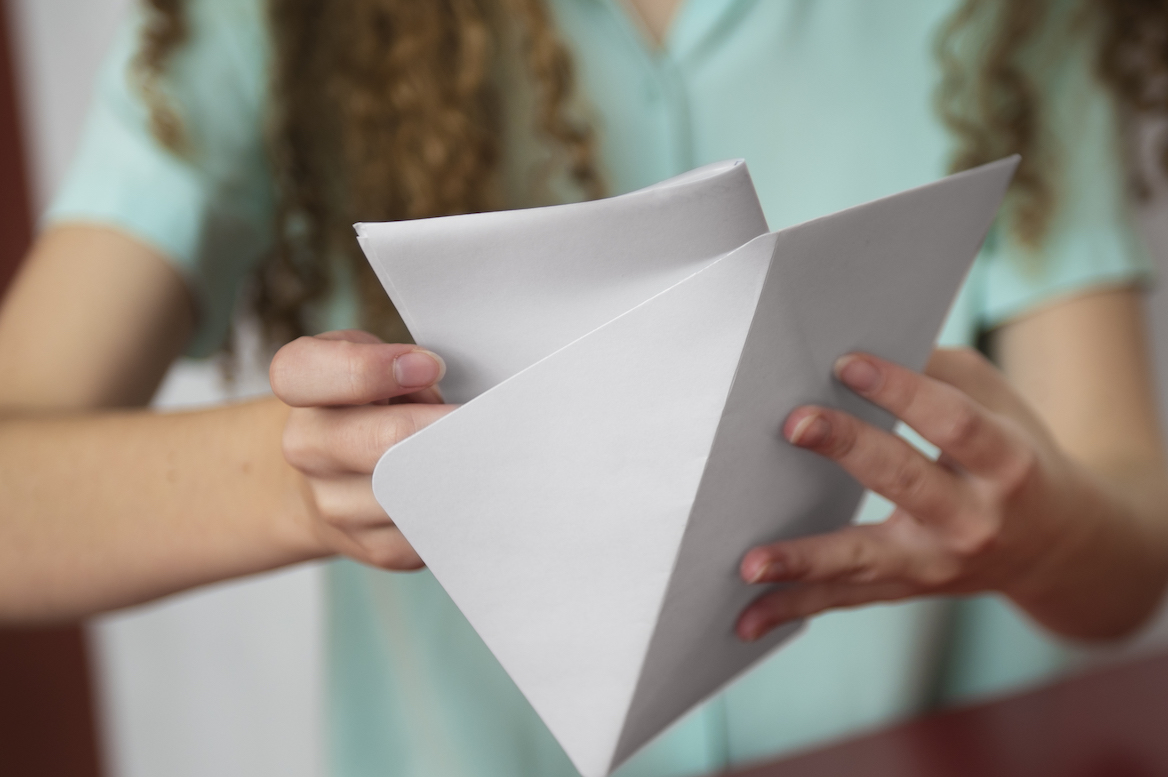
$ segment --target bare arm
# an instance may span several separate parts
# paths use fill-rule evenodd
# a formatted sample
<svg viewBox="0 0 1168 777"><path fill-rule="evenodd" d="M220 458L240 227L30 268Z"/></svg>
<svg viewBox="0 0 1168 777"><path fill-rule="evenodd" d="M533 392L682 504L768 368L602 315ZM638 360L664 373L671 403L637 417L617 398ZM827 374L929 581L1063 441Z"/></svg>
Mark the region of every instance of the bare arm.
<svg viewBox="0 0 1168 777"><path fill-rule="evenodd" d="M10 415L38 409L65 410L142 406L148 402L173 359L180 353L192 330L195 313L179 274L155 250L116 231L95 226L66 226L51 229L36 242L0 308L0 361L5 367L0 383L0 412Z"/></svg>
<svg viewBox="0 0 1168 777"><path fill-rule="evenodd" d="M67 619L143 601L186 588L341 551L392 567L402 557L417 566L405 543L382 525L376 542L355 541L345 521L355 512L379 512L360 473L400 434L441 413L424 405L401 405L351 413L293 409L273 398L193 413L161 414L141 409L192 330L193 312L181 277L157 252L117 231L76 224L53 229L39 240L0 312L0 616L0 623ZM350 368L366 373L376 364L393 367L412 346L370 345L356 354L352 343L309 341L286 355L280 381L304 404L363 403L407 393L391 377L364 386L371 396L352 396ZM282 447L290 442L314 472L307 477L286 462ZM306 415L319 422L299 425L285 438L286 421Z"/></svg>
<svg viewBox="0 0 1168 777"><path fill-rule="evenodd" d="M319 554L305 533L308 517L295 474L280 458L279 439L285 408L272 400L199 413L164 415L138 410L108 411L145 405L191 331L194 313L180 275L152 249L116 231L90 226L65 226L50 230L36 244L0 311L0 498L0 620L39 620L65 618L141 601L201 583L263 569Z"/></svg>
<svg viewBox="0 0 1168 777"><path fill-rule="evenodd" d="M279 402L269 399L210 411L165 415L141 411L48 416L7 420L0 431L0 622L66 619L141 602L197 585L256 572L325 554L310 531L310 515L297 474L280 458L279 441L287 411Z"/></svg>
<svg viewBox="0 0 1168 777"><path fill-rule="evenodd" d="M1136 478L1136 490L1147 490L1168 510L1168 501L1162 501L1166 471L1159 417L1150 366L1142 294L1133 289L1114 289L1081 296L1053 305L1004 326L994 337L995 358L1012 385L1046 425L1058 444L1072 458L1098 472L1117 479Z"/></svg>
<svg viewBox="0 0 1168 777"><path fill-rule="evenodd" d="M1116 508L1093 514L1097 521L1066 549L1067 570L1063 584L1038 593L1030 606L1057 628L1064 623L1086 627L1093 612L1099 624L1112 623L1104 635L1124 632L1142 623L1160 601L1168 573L1168 475L1149 357L1142 293L1132 289L1114 289L1074 298L1039 311L1003 327L995 339L996 356L1006 376L1050 432L1059 448L1109 492Z"/></svg>

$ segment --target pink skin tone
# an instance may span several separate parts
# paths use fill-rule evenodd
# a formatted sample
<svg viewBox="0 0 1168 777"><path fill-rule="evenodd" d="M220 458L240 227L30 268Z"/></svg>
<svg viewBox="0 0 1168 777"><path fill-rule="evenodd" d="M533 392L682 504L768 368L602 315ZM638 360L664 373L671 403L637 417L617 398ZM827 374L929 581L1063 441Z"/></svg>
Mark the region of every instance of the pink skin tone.
<svg viewBox="0 0 1168 777"><path fill-rule="evenodd" d="M1061 453L1038 419L989 362L970 350L937 350L924 375L863 353L844 356L835 365L835 376L853 391L894 414L942 451L935 463L901 439L833 408L800 406L784 421L783 434L790 443L832 459L864 485L892 501L897 508L887 521L753 548L742 558L740 574L748 584L787 583L762 595L740 615L736 631L743 640L757 639L779 624L830 609L932 594L959 594L990 590L1003 592L1041 623L1061 633L1082 638L1106 637L1130 629L1130 612L1105 613L1130 587L1136 608L1145 604L1141 589L1162 590L1162 564L1140 562L1139 546L1155 548L1155 522L1140 522L1138 509L1102 480Z"/></svg>
<svg viewBox="0 0 1168 777"><path fill-rule="evenodd" d="M274 358L270 373L273 393L291 408L283 435L284 458L304 476L317 520L313 523L317 539L324 548L382 568L403 571L421 568L424 564L374 498L369 478L381 454L394 444L455 408L444 404L436 385L446 370L440 356L413 345L383 343L375 336L364 331L347 330L300 338L283 347Z"/></svg>
<svg viewBox="0 0 1168 777"><path fill-rule="evenodd" d="M1152 610L1168 576L1162 467L1155 455L1139 466L1089 466L1066 455L1038 417L994 365L969 349L938 349L923 375L862 353L845 356L836 363L836 377L856 393L890 411L943 451L937 462L927 458L903 440L831 408L800 406L787 418L782 432L791 443L832 459L864 485L898 505L887 521L750 549L741 562L741 576L749 584L785 583L767 590L740 615L736 631L745 640L757 639L779 624L830 609L919 596L1001 591L1047 628L1073 638L1109 638L1129 632ZM366 332L348 331L297 340L283 348L272 363L273 392L291 408L283 436L284 457L303 477L314 514L313 529L318 546L386 569L413 570L423 563L373 497L369 475L384 450L451 410L433 387L445 368L439 357L414 345L384 344Z"/></svg>
<svg viewBox="0 0 1168 777"><path fill-rule="evenodd" d="M368 333L342 331L285 345L272 363L273 397L184 413L141 410L194 329L195 315L182 279L165 257L115 230L73 223L42 234L0 309L0 474L0 620L12 623L60 621L135 604L196 586L339 553L388 569L415 569L421 562L373 498L370 474L385 449L450 410L430 388L442 375L441 359L413 345L379 343ZM947 450L939 465L922 458L897 439L827 409L801 408L784 431L799 444L838 461L859 481L892 497L901 507L889 522L757 548L742 558L746 579L791 583L783 590L767 585L741 623L743 637L756 636L778 622L827 609L920 594L1002 590L1041 623L1067 636L1101 638L1127 634L1154 612L1168 577L1168 479L1145 343L1140 290L1120 286L1062 298L1000 327L992 337L1002 373L973 352L939 350L922 376L873 361L883 378L867 390L843 369L843 378Z"/></svg>

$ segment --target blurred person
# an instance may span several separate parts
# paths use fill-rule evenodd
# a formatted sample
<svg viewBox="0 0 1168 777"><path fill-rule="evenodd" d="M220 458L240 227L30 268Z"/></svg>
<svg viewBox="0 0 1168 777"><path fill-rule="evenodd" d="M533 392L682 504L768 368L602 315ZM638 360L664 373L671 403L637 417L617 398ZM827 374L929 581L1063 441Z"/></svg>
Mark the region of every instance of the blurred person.
<svg viewBox="0 0 1168 777"><path fill-rule="evenodd" d="M897 508L871 500L855 528L749 551L740 570L749 583L797 582L766 593L741 616L739 635L749 640L793 616L911 597L913 601L830 613L816 619L806 635L705 703L622 768L622 775L704 774L904 716L933 703L1040 678L1061 667L1068 651L1032 623L1068 638L1105 639L1132 633L1158 605L1168 572L1164 459L1145 349L1141 294L1152 267L1131 223L1116 98L1131 102L1155 63L1127 62L1136 37L1125 21L1142 3L1030 2L900 3L617 0L150 0L131 21L107 62L78 157L0 314L0 615L6 622L59 621L132 604L201 584L338 553L327 579L332 774L572 775L575 770L430 573L390 574L422 563L372 497L369 473L384 449L450 410L434 387L444 372L440 356L415 346L357 248L350 224L566 201L633 190L716 159L746 157L771 228L781 228L1019 151L1024 158L1005 211L958 297L925 375L855 353L837 365L840 380L890 410L943 451L938 461L828 408L798 408L782 430L792 442L830 456ZM275 397L191 413L159 414L141 409L176 356L212 354L227 344L232 312L241 300L281 348L270 369ZM997 592L957 602L925 596ZM998 367L967 348L981 341ZM1107 85L1095 74L1101 51Z"/></svg>

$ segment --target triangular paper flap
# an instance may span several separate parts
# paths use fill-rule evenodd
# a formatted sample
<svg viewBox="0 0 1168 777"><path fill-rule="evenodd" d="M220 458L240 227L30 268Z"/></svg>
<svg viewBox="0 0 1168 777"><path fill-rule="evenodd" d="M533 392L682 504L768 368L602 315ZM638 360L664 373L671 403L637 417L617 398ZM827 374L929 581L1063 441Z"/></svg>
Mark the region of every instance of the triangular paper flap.
<svg viewBox="0 0 1168 777"><path fill-rule="evenodd" d="M581 772L591 777L607 771L636 681L773 251L774 235L762 237L508 380L391 449L380 461L373 478L375 495L544 720Z"/></svg>
<svg viewBox="0 0 1168 777"><path fill-rule="evenodd" d="M560 206L395 222L357 224L359 242L417 342L443 356L449 369L441 386L449 402L465 402L677 282L768 230L745 164L740 160L706 166L640 191L603 200Z"/></svg>
<svg viewBox="0 0 1168 777"><path fill-rule="evenodd" d="M854 349L870 352L917 369L923 368L947 310L991 224L1017 161L1006 160L777 233L775 264L763 290L697 498L617 753L613 768L671 722L762 657L786 636L776 633L761 643L745 644L732 634L737 615L760 592L738 581L737 567L746 548L782 538L834 530L852 518L863 489L832 462L785 444L779 433L784 419L798 404L815 403L839 407L889 430L894 419L831 380L832 364L837 357Z"/></svg>

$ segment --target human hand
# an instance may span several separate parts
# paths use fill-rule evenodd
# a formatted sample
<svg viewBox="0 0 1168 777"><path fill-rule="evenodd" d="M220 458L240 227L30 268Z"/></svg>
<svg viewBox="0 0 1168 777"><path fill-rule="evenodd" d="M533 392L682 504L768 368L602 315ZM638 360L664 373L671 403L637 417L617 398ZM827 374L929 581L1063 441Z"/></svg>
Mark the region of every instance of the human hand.
<svg viewBox="0 0 1168 777"><path fill-rule="evenodd" d="M435 384L442 378L446 367L439 356L413 345L385 344L368 332L345 330L296 340L282 347L273 360L269 376L275 396L293 408L284 427L283 448L285 459L304 475L315 515L314 530L323 547L371 565L394 570L418 569L424 564L374 497L371 480L372 471L385 450L454 409L444 404Z"/></svg>
<svg viewBox="0 0 1168 777"><path fill-rule="evenodd" d="M942 451L935 463L902 439L835 409L807 406L798 408L787 417L782 433L791 443L834 460L862 484L893 502L897 508L886 521L754 548L743 557L740 573L747 583L788 583L757 598L740 616L736 629L742 639L756 639L779 624L830 609L925 595L1001 591L1045 625L1070 636L1109 636L1129 628L1132 614L1099 599L1100 580L1116 573L1138 575L1140 564L1123 565L1123 558L1140 558L1138 521L1130 520L1131 507L1091 472L1064 456L1036 416L989 361L969 349L937 349L923 375L869 355L853 354L841 358L834 369L839 380L857 393L894 414ZM1158 590L1153 582L1130 590Z"/></svg>

